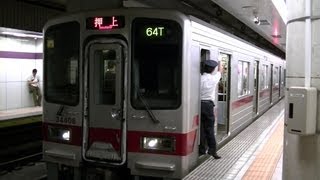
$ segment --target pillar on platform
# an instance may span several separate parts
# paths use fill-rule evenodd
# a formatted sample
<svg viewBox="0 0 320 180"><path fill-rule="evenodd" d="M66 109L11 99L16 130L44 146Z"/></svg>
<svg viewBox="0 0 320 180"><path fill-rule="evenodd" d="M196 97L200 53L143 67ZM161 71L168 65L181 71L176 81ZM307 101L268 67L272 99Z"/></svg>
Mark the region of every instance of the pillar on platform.
<svg viewBox="0 0 320 180"><path fill-rule="evenodd" d="M315 135L303 136L288 133L287 127L285 130L284 139L283 179L287 180L296 179L320 179L320 100L319 96L320 84L320 21L320 0L288 0L286 1L288 13L286 53L286 63L287 67L286 82L286 100L288 97L288 88L293 86L314 87L318 89L316 133ZM286 125L288 122L288 113L286 113ZM288 103L286 103L286 112L288 112ZM301 119L302 122L305 119Z"/></svg>

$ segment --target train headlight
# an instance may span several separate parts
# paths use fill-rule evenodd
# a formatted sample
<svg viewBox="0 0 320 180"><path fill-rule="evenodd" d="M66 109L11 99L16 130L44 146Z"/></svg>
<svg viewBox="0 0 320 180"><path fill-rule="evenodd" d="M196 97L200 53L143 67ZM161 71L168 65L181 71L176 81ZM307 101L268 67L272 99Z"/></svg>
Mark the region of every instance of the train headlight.
<svg viewBox="0 0 320 180"><path fill-rule="evenodd" d="M171 152L175 151L175 139L171 137L142 137L142 146L144 150L154 150L167 151Z"/></svg>
<svg viewBox="0 0 320 180"><path fill-rule="evenodd" d="M71 134L71 130L65 128L55 127L49 126L48 129L48 138L54 140L70 141Z"/></svg>
<svg viewBox="0 0 320 180"><path fill-rule="evenodd" d="M62 134L62 138L67 141L71 140L70 139L70 131L68 130L66 131Z"/></svg>

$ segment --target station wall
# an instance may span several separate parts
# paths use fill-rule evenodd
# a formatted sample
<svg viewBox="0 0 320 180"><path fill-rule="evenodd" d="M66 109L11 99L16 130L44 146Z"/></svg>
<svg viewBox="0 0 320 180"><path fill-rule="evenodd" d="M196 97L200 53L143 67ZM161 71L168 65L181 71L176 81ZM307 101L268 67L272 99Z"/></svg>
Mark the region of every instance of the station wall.
<svg viewBox="0 0 320 180"><path fill-rule="evenodd" d="M43 80L42 76L43 70L42 63L43 65L42 52L42 39L27 38L23 38L6 36L0 36L0 110L4 110L15 109L34 106L32 96L29 92L27 82L28 77L32 74L32 71L35 67L38 71L37 75L39 75L40 79L40 88L42 93L42 88Z"/></svg>

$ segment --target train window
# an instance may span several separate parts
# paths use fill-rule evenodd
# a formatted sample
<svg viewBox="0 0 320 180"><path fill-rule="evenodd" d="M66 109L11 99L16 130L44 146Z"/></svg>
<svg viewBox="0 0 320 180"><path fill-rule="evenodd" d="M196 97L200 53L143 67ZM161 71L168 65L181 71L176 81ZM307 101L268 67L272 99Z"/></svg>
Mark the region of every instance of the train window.
<svg viewBox="0 0 320 180"><path fill-rule="evenodd" d="M105 49L103 50L96 50L94 54L95 64L95 70L94 70L97 74L100 83L97 83L96 91L95 96L95 103L98 104L102 104L113 105L115 104L116 90L116 63L117 65L116 58L116 50Z"/></svg>
<svg viewBox="0 0 320 180"><path fill-rule="evenodd" d="M283 86L286 86L286 69L284 69L283 72L283 77L282 75L283 79Z"/></svg>
<svg viewBox="0 0 320 180"><path fill-rule="evenodd" d="M175 109L179 107L181 103L181 93L182 57L182 30L180 26L177 22L171 20L142 18L137 18L133 21L132 28L132 45L133 49L132 56L132 69L131 71L132 75L131 84L131 103L134 108L139 109L145 109L145 106L141 99L143 97L151 109Z"/></svg>
<svg viewBox="0 0 320 180"><path fill-rule="evenodd" d="M220 52L218 57L219 61L222 65L223 70L223 74L221 74L221 78L218 84L218 100L221 101L226 101L228 85L228 68L229 64L230 56L229 54L221 53Z"/></svg>
<svg viewBox="0 0 320 180"><path fill-rule="evenodd" d="M59 103L63 104L72 105L76 105L79 100L79 54L80 26L78 22L70 22L66 23L55 25L48 28L45 33L44 52L44 91L45 99L49 102Z"/></svg>
<svg viewBox="0 0 320 180"><path fill-rule="evenodd" d="M210 51L206 49L201 49L201 53L200 51L201 55L200 63L202 64L200 64L201 70L200 68L200 73L203 74L204 69L203 71L204 66L203 62L206 60L210 59Z"/></svg>
<svg viewBox="0 0 320 180"><path fill-rule="evenodd" d="M278 86L279 84L279 78L278 67L275 67L273 73L273 86Z"/></svg>
<svg viewBox="0 0 320 180"><path fill-rule="evenodd" d="M249 90L249 62L241 61L239 61L238 64L238 96L241 96L246 95L250 93Z"/></svg>
<svg viewBox="0 0 320 180"><path fill-rule="evenodd" d="M210 51L206 49L201 49L201 62L202 62L206 60L210 59Z"/></svg>
<svg viewBox="0 0 320 180"><path fill-rule="evenodd" d="M268 81L269 83L268 78L268 65L262 65L262 69L260 71L261 75L260 73L260 86L262 90L267 89L268 87Z"/></svg>

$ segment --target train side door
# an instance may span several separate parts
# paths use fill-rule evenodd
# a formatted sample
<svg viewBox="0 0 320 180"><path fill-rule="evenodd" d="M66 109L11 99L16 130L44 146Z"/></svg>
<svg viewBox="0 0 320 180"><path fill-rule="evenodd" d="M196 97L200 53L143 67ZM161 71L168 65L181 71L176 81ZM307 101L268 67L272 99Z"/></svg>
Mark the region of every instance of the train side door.
<svg viewBox="0 0 320 180"><path fill-rule="evenodd" d="M278 82L279 86L277 87L279 87L278 92L279 96L278 96L280 100L281 96L282 92L281 93L282 85L282 68L283 67L279 66L279 70L278 75L279 73L278 77L279 75Z"/></svg>
<svg viewBox="0 0 320 180"><path fill-rule="evenodd" d="M86 56L85 75L87 79L85 82L86 95L85 108L85 115L83 131L83 157L86 161L105 164L120 165L124 163L126 159L126 121L123 114L124 98L124 65L127 48L126 43L121 40L115 39L98 39L88 43L85 50Z"/></svg>
<svg viewBox="0 0 320 180"><path fill-rule="evenodd" d="M255 60L254 63L254 81L253 102L253 116L256 116L258 114L258 110L259 94L259 61Z"/></svg>
<svg viewBox="0 0 320 180"><path fill-rule="evenodd" d="M270 79L270 83L269 81L270 85L270 97L269 95L270 100L269 101L271 105L272 103L273 89L273 64L271 64Z"/></svg>
<svg viewBox="0 0 320 180"><path fill-rule="evenodd" d="M229 119L230 121L229 115L230 109L229 111L230 97L230 73L231 73L230 69L231 63L230 64L231 56L232 55L220 52L219 57L218 57L221 64L222 62L223 72L221 78L218 84L218 99L217 112L218 126L217 137L216 137L218 142L222 140L228 136L229 134L230 128Z"/></svg>

